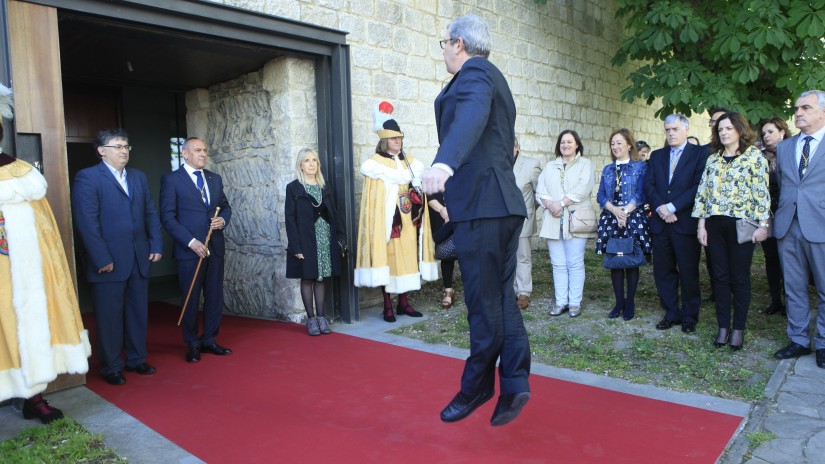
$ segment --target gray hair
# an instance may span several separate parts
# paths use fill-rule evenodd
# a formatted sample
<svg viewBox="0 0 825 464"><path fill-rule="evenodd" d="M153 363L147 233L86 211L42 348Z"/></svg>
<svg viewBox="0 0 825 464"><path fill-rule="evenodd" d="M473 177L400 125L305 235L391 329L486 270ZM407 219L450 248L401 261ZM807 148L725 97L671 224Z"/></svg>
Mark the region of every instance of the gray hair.
<svg viewBox="0 0 825 464"><path fill-rule="evenodd" d="M486 21L475 15L467 15L455 19L448 24L447 31L450 39L455 40L459 38L463 40L465 48L468 54L475 56L489 57L492 44L492 37L489 26Z"/></svg>
<svg viewBox="0 0 825 464"><path fill-rule="evenodd" d="M689 128L689 121L687 117L682 114L670 114L664 119L664 124L672 124L677 122L681 123L686 130L690 129Z"/></svg>
<svg viewBox="0 0 825 464"><path fill-rule="evenodd" d="M296 174L300 184L304 185L306 181L304 174L301 168L301 164L306 158L313 157L318 161L318 168L315 179L320 188L324 188L325 184L324 178L321 171L321 164L320 159L316 151L310 148L303 148L298 153L296 161Z"/></svg>
<svg viewBox="0 0 825 464"><path fill-rule="evenodd" d="M810 90L804 92L800 94L799 98L803 98L807 97L811 95L817 95L818 102L820 109L825 109L825 91L819 90Z"/></svg>

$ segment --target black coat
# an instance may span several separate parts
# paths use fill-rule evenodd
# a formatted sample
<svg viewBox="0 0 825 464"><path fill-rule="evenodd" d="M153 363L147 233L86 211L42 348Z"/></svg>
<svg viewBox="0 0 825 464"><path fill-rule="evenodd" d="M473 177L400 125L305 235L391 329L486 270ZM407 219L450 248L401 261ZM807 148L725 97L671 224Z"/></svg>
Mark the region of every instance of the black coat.
<svg viewBox="0 0 825 464"><path fill-rule="evenodd" d="M315 232L315 201L306 191L303 185L297 179L286 186L285 213L285 224L288 242L287 251L286 278L317 279L318 275L317 250L317 244ZM339 244L345 244L345 238L330 190L325 187L322 191L322 203L326 208L328 221L330 225L330 249L332 276L340 275L341 257L341 248ZM304 259L295 258L295 254L303 254Z"/></svg>

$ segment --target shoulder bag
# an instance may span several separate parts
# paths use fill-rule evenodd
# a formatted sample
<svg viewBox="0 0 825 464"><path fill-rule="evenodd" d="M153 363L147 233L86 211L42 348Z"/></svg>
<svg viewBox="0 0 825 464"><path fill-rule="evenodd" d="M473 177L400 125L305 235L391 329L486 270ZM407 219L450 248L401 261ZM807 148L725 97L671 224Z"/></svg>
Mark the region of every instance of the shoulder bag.
<svg viewBox="0 0 825 464"><path fill-rule="evenodd" d="M607 240L604 262L605 269L626 269L637 268L644 264L646 260L640 244L632 237L614 237Z"/></svg>

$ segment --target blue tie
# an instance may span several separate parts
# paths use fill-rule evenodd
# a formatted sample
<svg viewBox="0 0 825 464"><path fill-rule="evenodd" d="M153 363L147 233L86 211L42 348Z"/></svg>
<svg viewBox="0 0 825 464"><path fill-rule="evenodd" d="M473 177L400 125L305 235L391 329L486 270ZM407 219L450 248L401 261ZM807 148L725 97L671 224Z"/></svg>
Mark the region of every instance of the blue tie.
<svg viewBox="0 0 825 464"><path fill-rule="evenodd" d="M802 155L799 161L798 171L800 180L802 179L805 172L808 166L810 151L810 141L814 138L811 136L807 136L803 139L805 143L804 143L802 151Z"/></svg>
<svg viewBox="0 0 825 464"><path fill-rule="evenodd" d="M196 185L200 192L202 199L203 203L208 206L209 205L207 196L205 190L205 186L201 171L194 171L194 175L196 176Z"/></svg>

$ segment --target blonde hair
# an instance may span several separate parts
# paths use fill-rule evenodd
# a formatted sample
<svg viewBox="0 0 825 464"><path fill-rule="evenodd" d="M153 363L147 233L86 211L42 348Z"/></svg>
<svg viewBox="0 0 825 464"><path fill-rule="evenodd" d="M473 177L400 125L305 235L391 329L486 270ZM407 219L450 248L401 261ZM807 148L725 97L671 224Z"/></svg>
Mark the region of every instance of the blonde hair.
<svg viewBox="0 0 825 464"><path fill-rule="evenodd" d="M313 156L318 162L318 170L315 176L315 179L320 188L324 188L325 182L321 170L321 166L320 159L316 151L310 148L303 148L298 153L296 163L296 171L298 180L302 185L305 184L305 179L304 174L301 168L302 163L307 157Z"/></svg>

